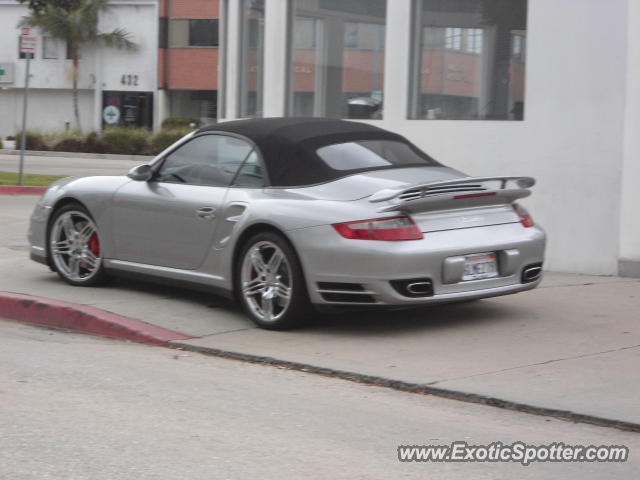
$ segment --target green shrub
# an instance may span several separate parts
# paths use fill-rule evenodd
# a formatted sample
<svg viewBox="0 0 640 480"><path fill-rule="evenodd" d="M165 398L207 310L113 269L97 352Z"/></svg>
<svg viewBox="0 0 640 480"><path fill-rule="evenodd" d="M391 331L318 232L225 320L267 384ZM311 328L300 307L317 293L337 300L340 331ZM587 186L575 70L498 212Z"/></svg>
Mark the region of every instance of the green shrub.
<svg viewBox="0 0 640 480"><path fill-rule="evenodd" d="M56 132L44 134L44 141L51 150L65 152L84 152L84 136L78 128L73 130Z"/></svg>
<svg viewBox="0 0 640 480"><path fill-rule="evenodd" d="M3 149L4 147L1 137L0 139L0 149Z"/></svg>
<svg viewBox="0 0 640 480"><path fill-rule="evenodd" d="M47 145L43 134L37 131L31 130L26 130L26 150L39 151L45 151L49 150ZM22 134L20 131L16 133L16 149L20 149L22 140Z"/></svg>
<svg viewBox="0 0 640 480"><path fill-rule="evenodd" d="M171 130L178 129L191 128L190 124L194 123L196 127L200 127L201 123L199 120L191 118L179 117L171 117L164 120L161 125L162 129L166 129Z"/></svg>
<svg viewBox="0 0 640 480"><path fill-rule="evenodd" d="M150 143L150 153L155 156L187 134L192 131L188 128L183 128L181 129L164 129L152 137Z"/></svg>
<svg viewBox="0 0 640 480"><path fill-rule="evenodd" d="M53 132L48 132L43 134L44 140L49 147L53 149L56 144L64 140L71 138L80 140L84 141L84 136L81 130L77 129L71 130L65 130Z"/></svg>
<svg viewBox="0 0 640 480"><path fill-rule="evenodd" d="M69 138L64 138L53 145L52 150L60 152L86 152L85 143L83 139L79 138L71 137L67 137Z"/></svg>
<svg viewBox="0 0 640 480"><path fill-rule="evenodd" d="M106 144L104 140L99 136L97 132L93 131L86 135L84 142L84 153L97 153L99 154L106 153L108 149Z"/></svg>
<svg viewBox="0 0 640 480"><path fill-rule="evenodd" d="M146 153L148 149L148 140L149 134L148 130L141 128L111 127L103 131L102 140L105 146L106 153L141 155Z"/></svg>

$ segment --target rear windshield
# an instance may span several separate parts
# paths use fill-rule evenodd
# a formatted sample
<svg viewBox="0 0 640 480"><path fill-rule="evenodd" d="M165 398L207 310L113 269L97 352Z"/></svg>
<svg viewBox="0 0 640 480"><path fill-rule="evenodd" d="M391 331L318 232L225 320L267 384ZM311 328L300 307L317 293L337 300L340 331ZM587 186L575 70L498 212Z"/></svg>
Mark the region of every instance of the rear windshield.
<svg viewBox="0 0 640 480"><path fill-rule="evenodd" d="M349 142L327 145L316 150L317 155L322 159L327 166L334 170L346 172L354 170L365 170L389 167L418 166L438 166L437 162L411 145L400 141L390 140L359 140Z"/></svg>

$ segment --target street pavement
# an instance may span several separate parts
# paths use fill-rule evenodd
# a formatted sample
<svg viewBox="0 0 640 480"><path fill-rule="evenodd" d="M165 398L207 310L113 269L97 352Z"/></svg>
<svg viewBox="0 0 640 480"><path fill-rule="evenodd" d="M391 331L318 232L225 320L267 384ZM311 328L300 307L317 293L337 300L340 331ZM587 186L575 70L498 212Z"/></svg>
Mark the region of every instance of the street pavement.
<svg viewBox="0 0 640 480"><path fill-rule="evenodd" d="M126 174L129 169L145 162L140 160L85 158L44 156L26 155L25 158L24 169L25 173L40 174L63 175L115 175ZM13 172L18 172L19 168L19 156L12 154L0 154L0 171Z"/></svg>
<svg viewBox="0 0 640 480"><path fill-rule="evenodd" d="M48 330L0 320L0 478L12 480L72 479L76 480L241 479L450 479L510 479L535 480L546 478L593 480L607 478L629 479L640 478L640 435L423 395L412 394L283 369L227 360L194 353ZM398 445L447 445L458 440L473 445L522 441L533 446L562 442L566 445L626 445L631 451L626 463L534 463L526 467L517 463L400 463L397 458Z"/></svg>
<svg viewBox="0 0 640 480"><path fill-rule="evenodd" d="M615 420L640 423L640 384L637 380L637 367L640 363L640 280L548 273L542 287L530 292L480 301L393 312L369 312L320 316L304 329L287 332L273 332L256 329L235 306L216 296L137 282L117 281L105 288L73 288L64 284L44 266L29 261L25 235L29 214L36 197L4 196L0 198L0 290L32 294L90 305L183 332L197 337L184 343L235 352L272 357L283 360L489 396L539 407L558 409Z"/></svg>

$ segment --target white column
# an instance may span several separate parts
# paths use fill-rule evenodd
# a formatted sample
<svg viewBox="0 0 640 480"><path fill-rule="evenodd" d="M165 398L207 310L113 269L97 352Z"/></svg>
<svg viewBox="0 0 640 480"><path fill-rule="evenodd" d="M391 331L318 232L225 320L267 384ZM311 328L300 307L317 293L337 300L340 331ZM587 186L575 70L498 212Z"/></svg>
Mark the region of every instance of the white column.
<svg viewBox="0 0 640 480"><path fill-rule="evenodd" d="M93 123L92 121L94 131L99 132L102 130L102 112L103 108L102 101L103 81L102 76L102 55L100 47L94 47L95 63L95 75L94 92Z"/></svg>
<svg viewBox="0 0 640 480"><path fill-rule="evenodd" d="M221 0L219 3L219 37L217 76L218 80L217 97L218 106L217 113L218 120L226 118L226 102L227 94L226 85L227 61L228 55L226 49L226 45L228 37L228 0Z"/></svg>
<svg viewBox="0 0 640 480"><path fill-rule="evenodd" d="M168 112L166 108L166 91L159 89L159 79L158 72L160 50L159 49L159 38L157 34L153 38L154 63L153 64L155 73L152 77L152 86L151 90L153 95L153 99L152 132L158 132L161 128L161 122L165 119ZM159 3L154 2L152 9L153 10L154 26L156 33L159 29L160 7Z"/></svg>
<svg viewBox="0 0 640 480"><path fill-rule="evenodd" d="M640 206L640 189L638 185L640 180L640 130L640 91L637 87L640 83L640 30L636 27L640 21L640 3L635 0L628 0L627 47L626 104L624 123L624 147L621 174L620 242L619 259L619 275L640 277L640 214L638 210Z"/></svg>
<svg viewBox="0 0 640 480"><path fill-rule="evenodd" d="M167 89L162 89L156 88L154 115L154 124L153 126L154 132L160 131L162 123L169 115L169 95Z"/></svg>
<svg viewBox="0 0 640 480"><path fill-rule="evenodd" d="M226 30L227 34L226 43L226 66L225 99L224 103L225 109L224 120L231 120L237 118L239 107L239 92L241 69L239 62L241 51L241 28L242 0L228 0L227 21Z"/></svg>
<svg viewBox="0 0 640 480"><path fill-rule="evenodd" d="M290 15L288 10L290 2L286 0L266 0L265 5L265 17L264 82L263 109L265 117L282 116L286 115L286 107L289 83L288 70L288 56L289 48L288 43L290 26L289 21Z"/></svg>
<svg viewBox="0 0 640 480"><path fill-rule="evenodd" d="M385 68L383 107L384 121L406 120L409 96L411 53L412 0L387 0L387 9L384 70Z"/></svg>

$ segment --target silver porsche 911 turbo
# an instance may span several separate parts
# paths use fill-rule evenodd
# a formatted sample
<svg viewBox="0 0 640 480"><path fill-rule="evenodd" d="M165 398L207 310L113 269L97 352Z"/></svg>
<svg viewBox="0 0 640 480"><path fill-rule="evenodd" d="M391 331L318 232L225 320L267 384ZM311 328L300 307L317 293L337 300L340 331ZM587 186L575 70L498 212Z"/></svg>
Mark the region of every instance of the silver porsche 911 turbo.
<svg viewBox="0 0 640 480"><path fill-rule="evenodd" d="M233 121L205 127L184 137L149 163L134 168L125 176L66 178L52 184L39 201L32 215L29 234L32 259L47 265L70 285L95 286L112 275L130 275L179 284L235 297L258 326L274 329L288 328L302 321L313 307L403 307L504 295L535 288L541 280L546 235L516 201L529 195L534 181L531 177L470 177L438 163L401 136L367 124L329 119L277 118Z"/></svg>

